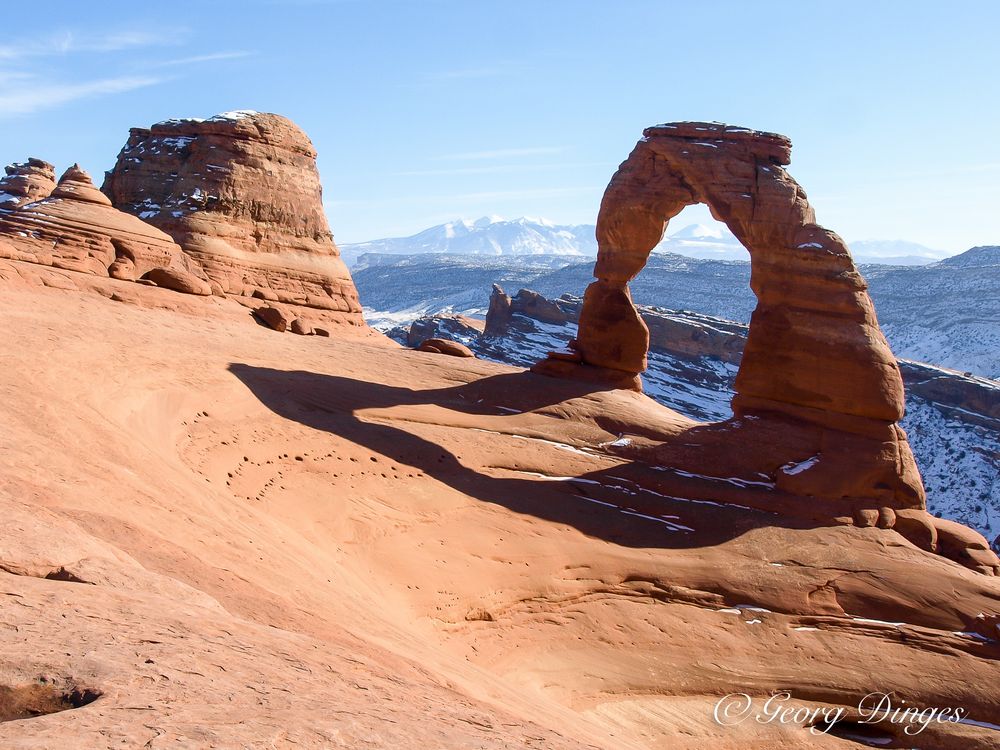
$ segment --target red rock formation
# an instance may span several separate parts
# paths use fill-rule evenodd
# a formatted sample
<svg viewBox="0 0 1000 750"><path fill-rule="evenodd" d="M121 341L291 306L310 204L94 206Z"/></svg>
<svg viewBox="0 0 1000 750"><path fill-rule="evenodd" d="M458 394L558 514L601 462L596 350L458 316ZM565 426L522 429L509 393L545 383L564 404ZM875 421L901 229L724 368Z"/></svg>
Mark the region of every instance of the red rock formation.
<svg viewBox="0 0 1000 750"><path fill-rule="evenodd" d="M441 354L463 358L471 358L476 356L468 347L461 343L447 339L439 338L429 338L420 343L417 347L418 351Z"/></svg>
<svg viewBox="0 0 1000 750"><path fill-rule="evenodd" d="M101 276L134 279L156 268L170 268L194 277L201 273L197 266L168 235L136 218L113 208L109 199L95 188L86 172L75 165L66 171L49 197L23 206L14 212L0 216L0 256Z"/></svg>
<svg viewBox="0 0 1000 750"><path fill-rule="evenodd" d="M899 530L933 548L935 520L926 513L923 485L903 430L896 424L903 414L903 386L900 370L879 327L866 285L840 236L818 225L804 192L782 167L790 162L790 141L783 136L713 123L686 122L651 127L613 177L605 193L597 223L599 250L592 283L585 294L575 346L581 362L555 356L536 365L535 371L640 388L638 376L645 368L650 333L631 301L627 283L640 272L670 219L690 204L705 203L751 253L751 286L758 299L735 387L734 421L661 447L656 458L667 466L691 465L687 470L711 476L741 476L727 471L759 472L777 477L775 490L788 496L811 498L800 507L804 515L864 525L893 526L901 512L907 515ZM981 540L951 533L941 553L987 573L997 562Z"/></svg>
<svg viewBox="0 0 1000 750"><path fill-rule="evenodd" d="M23 205L43 199L49 196L56 186L54 166L46 162L35 158L29 158L27 162L10 164L5 168L6 176L0 180L0 212L13 210Z"/></svg>
<svg viewBox="0 0 1000 750"><path fill-rule="evenodd" d="M117 208L137 216L170 234L226 293L251 296L256 291L264 299L311 308L308 316L358 326L364 325L355 287L336 247L323 210L315 150L306 135L288 119L277 115L235 111L203 120L172 120L133 130L103 188Z"/></svg>

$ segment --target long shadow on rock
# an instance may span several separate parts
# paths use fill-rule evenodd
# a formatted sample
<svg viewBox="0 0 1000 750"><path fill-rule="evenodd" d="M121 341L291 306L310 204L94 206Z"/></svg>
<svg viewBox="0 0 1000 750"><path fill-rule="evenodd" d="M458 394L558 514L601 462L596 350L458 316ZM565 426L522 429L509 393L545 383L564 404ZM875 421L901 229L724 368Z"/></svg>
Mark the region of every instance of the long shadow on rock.
<svg viewBox="0 0 1000 750"><path fill-rule="evenodd" d="M534 382L549 383L560 382L528 373L508 373L444 388L419 390L376 383L341 376L299 371L286 371L235 363L229 368L263 404L281 416L317 430L329 432L416 469L470 497L505 507L515 512L574 527L589 536L628 547L677 549L718 545L759 527L808 528L817 525L806 520L698 499L696 495L674 496L629 478L629 464L555 481L531 476L508 478L491 476L463 465L455 454L435 443L389 423L357 417L357 410L432 404L462 414L497 416L496 403L514 403L521 409L541 408L593 392L593 384L561 383L559 391L533 388Z"/></svg>

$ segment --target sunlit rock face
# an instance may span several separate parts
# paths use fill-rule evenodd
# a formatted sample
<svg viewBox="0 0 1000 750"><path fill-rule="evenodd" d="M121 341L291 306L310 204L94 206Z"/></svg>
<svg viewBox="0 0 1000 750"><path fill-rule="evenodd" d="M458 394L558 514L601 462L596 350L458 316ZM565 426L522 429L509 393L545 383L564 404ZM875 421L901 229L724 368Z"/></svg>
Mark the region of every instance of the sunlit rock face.
<svg viewBox="0 0 1000 750"><path fill-rule="evenodd" d="M102 188L115 206L148 222L171 235L225 293L263 298L312 309L312 316L347 325L364 326L355 287L337 249L322 207L322 191L316 164L316 152L305 133L286 117L240 110L205 119L168 120L146 128L134 128Z"/></svg>

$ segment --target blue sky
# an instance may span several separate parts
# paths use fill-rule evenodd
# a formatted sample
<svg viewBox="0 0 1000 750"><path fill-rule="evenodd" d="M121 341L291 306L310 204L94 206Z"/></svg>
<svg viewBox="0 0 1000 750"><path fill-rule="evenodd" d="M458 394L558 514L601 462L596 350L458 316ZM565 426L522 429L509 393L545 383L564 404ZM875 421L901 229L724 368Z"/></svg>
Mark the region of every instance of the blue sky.
<svg viewBox="0 0 1000 750"><path fill-rule="evenodd" d="M99 180L125 141L129 128L176 116L205 116L232 109L271 111L289 116L304 128L317 147L330 221L339 243L412 233L450 219L490 214L542 216L559 223L593 223L603 189L646 125L684 119L715 120L784 133L795 143L790 171L808 192L820 221L848 239L905 239L956 252L977 244L1000 244L1000 99L998 92L1000 2L644 2L519 2L253 0L143 4L107 1L57 4L60 12L42 14L30 3L8 3L0 33L0 158L4 163L35 156L55 162L60 171L77 160Z"/></svg>

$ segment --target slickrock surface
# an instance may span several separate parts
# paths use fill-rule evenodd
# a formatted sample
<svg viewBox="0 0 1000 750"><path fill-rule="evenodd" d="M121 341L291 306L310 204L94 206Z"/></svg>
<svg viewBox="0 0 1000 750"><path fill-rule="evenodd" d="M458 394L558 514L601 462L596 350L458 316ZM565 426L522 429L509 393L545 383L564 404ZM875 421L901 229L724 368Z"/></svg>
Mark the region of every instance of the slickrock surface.
<svg viewBox="0 0 1000 750"><path fill-rule="evenodd" d="M789 690L796 705L850 708L871 691L892 691L909 706L963 707L977 724L933 723L915 739L890 722L871 728L878 746L973 750L1000 747L1000 645L994 624L1000 609L1000 583L917 547L892 528L819 525L741 506L764 490L748 476L709 471L693 479L667 465L619 453L625 441L651 448L701 427L638 393L606 391L485 361L394 349L354 338L283 336L246 322L250 311L225 297L196 298L148 286L0 260L0 311L6 342L0 354L0 507L6 530L0 542L0 695L47 700L59 713L0 723L3 748L369 748L838 749L855 747L852 725L813 735L801 721L720 726L712 709L728 693L744 691L760 703L776 690ZM718 487L717 502L696 501L685 492L697 482ZM34 285L40 276L75 279L80 292Z"/></svg>
<svg viewBox="0 0 1000 750"><path fill-rule="evenodd" d="M119 279L134 280L156 268L167 268L193 276L201 274L197 266L167 234L133 216L113 208L109 199L96 188L87 174L76 165L66 171L49 197L23 206L14 212L0 215L0 256L100 276L112 275Z"/></svg>
<svg viewBox="0 0 1000 750"><path fill-rule="evenodd" d="M54 166L37 158L29 158L27 162L11 164L5 167L5 176L0 179L0 213L13 210L23 205L48 197L56 187Z"/></svg>
<svg viewBox="0 0 1000 750"><path fill-rule="evenodd" d="M204 119L169 120L146 128L133 128L114 168L107 175L103 189L117 208L132 214L170 234L204 269L226 294L251 296L256 290L266 299L308 308L307 317L354 326L364 326L354 284L334 242L323 210L315 150L306 135L291 121L278 115L239 111Z"/></svg>
<svg viewBox="0 0 1000 750"><path fill-rule="evenodd" d="M628 284L642 269L670 219L690 204L705 203L717 219L724 222L751 254L751 286L758 299L735 387L734 420L657 448L659 460L694 472L711 465L718 471L776 473L778 490L803 500L787 505L793 512L865 526L873 521L890 526L899 521L901 532L934 547L933 519L925 512L925 491L904 432L897 424L903 415L903 384L897 364L881 331L865 284L841 238L819 225L802 189L783 168L790 160L791 142L784 136L714 123L682 122L649 127L605 191L597 224L599 251L592 284L586 290L575 347L579 363L557 355L536 365L537 372L641 387L637 375L645 369L650 332L631 302ZM966 548L975 548L981 541L970 536ZM955 555L969 564L967 553Z"/></svg>

